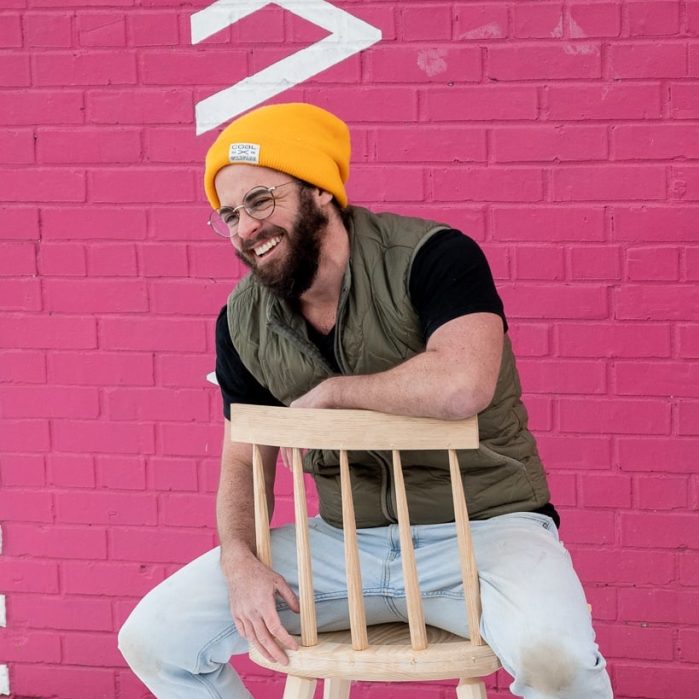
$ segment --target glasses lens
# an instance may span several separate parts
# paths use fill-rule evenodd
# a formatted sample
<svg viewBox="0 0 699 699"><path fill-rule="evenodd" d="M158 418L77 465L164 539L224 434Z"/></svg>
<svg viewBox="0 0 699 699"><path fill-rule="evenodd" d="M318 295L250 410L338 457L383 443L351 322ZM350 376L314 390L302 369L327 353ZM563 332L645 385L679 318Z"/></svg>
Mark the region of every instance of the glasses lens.
<svg viewBox="0 0 699 699"><path fill-rule="evenodd" d="M247 194L244 200L244 205L246 210L249 215L257 219L262 219L270 216L274 208L275 202L274 196L268 188L263 187L258 189L253 190Z"/></svg>
<svg viewBox="0 0 699 699"><path fill-rule="evenodd" d="M225 238L233 237L236 234L237 224L239 218L238 213L227 212L222 216L214 210L209 217L209 224L213 231L218 235Z"/></svg>

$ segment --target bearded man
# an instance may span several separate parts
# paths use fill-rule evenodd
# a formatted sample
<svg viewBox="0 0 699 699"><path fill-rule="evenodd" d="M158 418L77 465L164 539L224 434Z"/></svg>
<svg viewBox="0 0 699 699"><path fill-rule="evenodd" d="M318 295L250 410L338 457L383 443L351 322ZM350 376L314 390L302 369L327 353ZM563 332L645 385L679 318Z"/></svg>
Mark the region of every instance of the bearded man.
<svg viewBox="0 0 699 699"><path fill-rule="evenodd" d="M205 190L213 211L209 222L215 232L230 239L236 254L252 271L234 289L217 321L217 374L223 397L224 435L216 513L221 546L193 561L149 593L133 612L120 633L120 647L130 666L156 696L165 699L243 698L251 696L227 660L254 645L265 657L283 663L299 629L295 539L292 525L272 531L273 571L255 558L250 446L229 440L230 403L250 403L312 408L356 408L449 419L478 415L481 445L461 464L480 579L482 603L481 633L513 678L512 693L531 699L607 699L612 696L604 661L596 645L583 590L557 534L559 517L550 501L545 475L527 420L503 309L484 255L475 241L443 224L348 206L345 184L349 173L350 131L338 117L310 104L281 104L257 109L230 123L206 154ZM405 479L423 592L426 623L468 637L459 564L446 544L456 539L449 483L435 464L406 464ZM406 603L400 556L396 554L397 522L390 472L376 455L353 455L353 484L368 624L406 620ZM327 455L315 456L304 463L316 481L321 513L310 524L318 629L349 628L343 561L342 519L337 470ZM262 452L271 504L278 450L266 447Z"/></svg>

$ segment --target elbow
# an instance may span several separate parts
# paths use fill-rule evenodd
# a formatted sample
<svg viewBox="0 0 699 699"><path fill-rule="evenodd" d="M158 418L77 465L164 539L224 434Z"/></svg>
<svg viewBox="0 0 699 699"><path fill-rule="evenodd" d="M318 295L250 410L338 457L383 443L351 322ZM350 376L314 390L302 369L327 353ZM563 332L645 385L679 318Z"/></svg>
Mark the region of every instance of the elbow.
<svg viewBox="0 0 699 699"><path fill-rule="evenodd" d="M492 401L495 390L495 385L477 385L479 386L461 387L454 387L445 403L444 409L445 409L444 419L458 420L474 416L486 409Z"/></svg>

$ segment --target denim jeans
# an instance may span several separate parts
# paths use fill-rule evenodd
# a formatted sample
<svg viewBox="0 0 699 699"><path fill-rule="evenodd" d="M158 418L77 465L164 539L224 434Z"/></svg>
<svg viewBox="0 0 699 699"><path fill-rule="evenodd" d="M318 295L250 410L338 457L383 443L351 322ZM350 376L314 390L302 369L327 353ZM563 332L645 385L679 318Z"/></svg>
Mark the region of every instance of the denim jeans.
<svg viewBox="0 0 699 699"><path fill-rule="evenodd" d="M550 517L533 513L515 513L470 524L480 579L482 607L481 632L513 679L511 693L530 699L610 699L612 692L603 657L598 651L583 590ZM226 583L220 568L218 548L188 564L150 592L136 607L119 634L119 648L135 673L159 699L243 699L251 696L228 661L231 656L247 652L247 642L238 634L231 617ZM469 635L453 524L412 526L413 541L423 596L426 622L465 637ZM357 531L368 623L408 621L397 525ZM343 533L316 517L310 521L313 575L319 630L335 630L349 627L343 551ZM298 591L294 528L290 525L272 531L273 567ZM282 622L291 633L299 633L299 617L280 602L278 606Z"/></svg>

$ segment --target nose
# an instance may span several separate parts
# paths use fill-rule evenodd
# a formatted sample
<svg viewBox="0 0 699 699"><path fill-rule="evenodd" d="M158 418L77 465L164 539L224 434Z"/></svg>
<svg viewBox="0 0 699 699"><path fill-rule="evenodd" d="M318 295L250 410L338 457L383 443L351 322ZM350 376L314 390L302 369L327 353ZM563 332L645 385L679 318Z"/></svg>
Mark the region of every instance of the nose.
<svg viewBox="0 0 699 699"><path fill-rule="evenodd" d="M236 235L232 239L235 244L236 240L243 242L252 238L256 235L262 225L261 221L249 215L245 209L241 209L239 213L239 218Z"/></svg>

